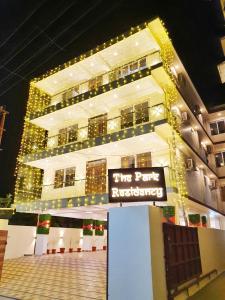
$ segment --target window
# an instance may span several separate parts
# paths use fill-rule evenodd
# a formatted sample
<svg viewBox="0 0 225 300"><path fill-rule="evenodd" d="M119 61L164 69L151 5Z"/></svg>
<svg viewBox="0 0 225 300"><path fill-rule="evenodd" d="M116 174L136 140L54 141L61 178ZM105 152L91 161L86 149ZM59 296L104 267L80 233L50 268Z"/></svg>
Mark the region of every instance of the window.
<svg viewBox="0 0 225 300"><path fill-rule="evenodd" d="M91 90L95 89L96 81L95 77L94 79L90 79L88 82L88 89Z"/></svg>
<svg viewBox="0 0 225 300"><path fill-rule="evenodd" d="M149 120L148 101L147 103L147 100L146 102L139 104L138 104L134 106L135 116L135 122L136 124L140 124L146 122L150 121Z"/></svg>
<svg viewBox="0 0 225 300"><path fill-rule="evenodd" d="M132 63L131 63L129 67L130 67L130 73L133 73L137 71L138 69L138 62L137 61Z"/></svg>
<svg viewBox="0 0 225 300"><path fill-rule="evenodd" d="M128 66L126 66L122 68L122 77L124 77L128 75L129 69L128 71Z"/></svg>
<svg viewBox="0 0 225 300"><path fill-rule="evenodd" d="M57 170L55 171L55 175L54 188L61 188L70 186L74 186L75 184L75 167L71 167L71 168Z"/></svg>
<svg viewBox="0 0 225 300"><path fill-rule="evenodd" d="M55 172L55 175L54 188L61 188L63 187L64 179L64 170L62 169L58 170Z"/></svg>
<svg viewBox="0 0 225 300"><path fill-rule="evenodd" d="M100 160L99 160L87 162L86 169L86 182L85 189L86 195L95 194L101 194L106 192L106 159L102 159Z"/></svg>
<svg viewBox="0 0 225 300"><path fill-rule="evenodd" d="M152 166L151 153L152 152L147 152L145 153L137 154L137 167L141 168L144 167L142 168L146 167L150 167Z"/></svg>
<svg viewBox="0 0 225 300"><path fill-rule="evenodd" d="M135 157L133 156L124 156L126 157L121 157L121 168L134 168L135 166Z"/></svg>
<svg viewBox="0 0 225 300"><path fill-rule="evenodd" d="M121 129L126 128L133 126L133 107L131 107L121 110Z"/></svg>
<svg viewBox="0 0 225 300"><path fill-rule="evenodd" d="M67 130L65 127L64 129L60 129L59 132L58 139L58 143L59 147L61 145L63 145L67 143Z"/></svg>
<svg viewBox="0 0 225 300"><path fill-rule="evenodd" d="M220 153L216 153L215 156L216 166L219 167L225 166L225 152L218 152Z"/></svg>
<svg viewBox="0 0 225 300"><path fill-rule="evenodd" d="M77 141L78 127L77 123L76 125L74 125L68 128L68 143L74 142Z"/></svg>
<svg viewBox="0 0 225 300"><path fill-rule="evenodd" d="M92 138L105 135L107 132L107 114L103 114L105 115L101 115L88 119L88 137L91 138Z"/></svg>
<svg viewBox="0 0 225 300"><path fill-rule="evenodd" d="M211 135L217 135L223 133L225 133L225 121L223 120L219 120L221 121L215 121L217 122L210 123Z"/></svg>
<svg viewBox="0 0 225 300"><path fill-rule="evenodd" d="M147 67L147 62L146 57L139 60L139 65L140 69L143 69Z"/></svg>
<svg viewBox="0 0 225 300"><path fill-rule="evenodd" d="M97 89L98 87L102 85L103 81L103 77L102 75L95 78L91 79L90 79L88 83L89 89L90 90Z"/></svg>
<svg viewBox="0 0 225 300"><path fill-rule="evenodd" d="M73 167L71 168L67 168L65 171L65 187L70 186L74 186L75 182L75 168Z"/></svg>

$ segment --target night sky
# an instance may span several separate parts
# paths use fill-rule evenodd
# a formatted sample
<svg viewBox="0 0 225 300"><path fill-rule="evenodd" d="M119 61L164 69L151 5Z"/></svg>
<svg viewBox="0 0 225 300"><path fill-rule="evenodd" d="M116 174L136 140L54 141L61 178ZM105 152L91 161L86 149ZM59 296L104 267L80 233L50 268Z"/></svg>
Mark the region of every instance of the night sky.
<svg viewBox="0 0 225 300"><path fill-rule="evenodd" d="M222 31L222 18L218 13L217 4L220 0L137 0L112 1L100 0L18 0L0 0L0 105L5 105L10 113L6 123L6 133L3 139L2 150L0 154L0 197L8 193L13 193L14 187L14 172L22 131L28 93L28 84L31 79L64 62L126 31L132 26L137 25L145 21L158 16L162 18L169 32L174 45L185 67L204 102L208 108L224 103L225 95L225 90L220 81L216 65L224 59L218 37L225 35Z"/></svg>

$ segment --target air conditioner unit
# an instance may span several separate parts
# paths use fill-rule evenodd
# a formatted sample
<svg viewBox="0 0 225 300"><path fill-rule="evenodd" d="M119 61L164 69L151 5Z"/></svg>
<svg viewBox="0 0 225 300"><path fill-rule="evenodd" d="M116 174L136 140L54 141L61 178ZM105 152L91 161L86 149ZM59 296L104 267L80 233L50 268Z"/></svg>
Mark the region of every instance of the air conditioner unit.
<svg viewBox="0 0 225 300"><path fill-rule="evenodd" d="M186 160L186 170L189 171L196 169L195 168L194 162L193 159L189 158Z"/></svg>
<svg viewBox="0 0 225 300"><path fill-rule="evenodd" d="M206 145L207 154L212 154L213 153L213 149L211 145Z"/></svg>
<svg viewBox="0 0 225 300"><path fill-rule="evenodd" d="M182 121L188 121L189 120L189 116L187 112L183 112L182 111L181 116Z"/></svg>
<svg viewBox="0 0 225 300"><path fill-rule="evenodd" d="M212 190L217 188L217 183L215 179L211 179L210 182L210 189Z"/></svg>

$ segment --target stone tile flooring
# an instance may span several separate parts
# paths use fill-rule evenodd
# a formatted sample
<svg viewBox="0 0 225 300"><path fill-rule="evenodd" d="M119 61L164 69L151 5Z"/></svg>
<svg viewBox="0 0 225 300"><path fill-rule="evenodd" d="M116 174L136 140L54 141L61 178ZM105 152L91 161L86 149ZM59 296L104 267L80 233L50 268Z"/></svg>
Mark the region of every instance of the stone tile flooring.
<svg viewBox="0 0 225 300"><path fill-rule="evenodd" d="M90 252L47 255L40 257L22 257L22 258L6 260L4 264L2 277L0 285L0 295L23 300L53 300L87 300L91 299L98 300L106 300L106 251L98 252Z"/></svg>

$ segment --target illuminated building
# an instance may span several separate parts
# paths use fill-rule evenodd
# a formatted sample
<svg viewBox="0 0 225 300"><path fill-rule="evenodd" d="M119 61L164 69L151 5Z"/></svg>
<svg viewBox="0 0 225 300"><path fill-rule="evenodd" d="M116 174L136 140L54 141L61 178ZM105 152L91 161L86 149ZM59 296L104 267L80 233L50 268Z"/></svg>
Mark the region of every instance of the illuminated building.
<svg viewBox="0 0 225 300"><path fill-rule="evenodd" d="M225 181L219 179L220 168L216 167L214 138L210 131L209 119L211 117L194 87L174 49L163 24L158 18L131 29L127 32L64 64L31 81L28 101L20 152L18 159L15 193L15 205L18 211L29 212L46 211L52 214L67 215L77 217L90 215L94 218L105 218L108 206L107 181L107 169L115 168L164 166L168 202L163 204L176 206L177 223L184 224L189 213L197 213L207 217L210 225L217 228L224 226L225 198L221 197Z"/></svg>

